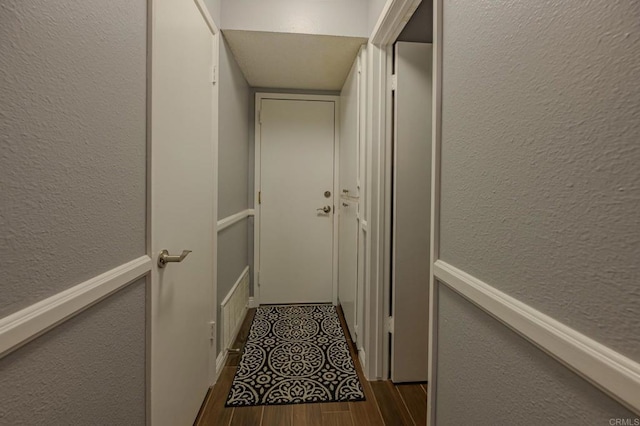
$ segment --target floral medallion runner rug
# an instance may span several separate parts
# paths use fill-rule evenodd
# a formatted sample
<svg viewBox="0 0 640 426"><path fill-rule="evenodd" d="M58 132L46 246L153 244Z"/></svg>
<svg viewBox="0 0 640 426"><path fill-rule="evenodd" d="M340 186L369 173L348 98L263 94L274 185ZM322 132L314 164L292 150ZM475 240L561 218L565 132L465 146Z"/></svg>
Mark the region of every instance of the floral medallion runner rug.
<svg viewBox="0 0 640 426"><path fill-rule="evenodd" d="M253 320L246 345L226 402L226 406L272 405L306 403L327 402L361 401L365 399L363 389L359 381L335 307L329 304L315 305L288 305L258 307Z"/></svg>

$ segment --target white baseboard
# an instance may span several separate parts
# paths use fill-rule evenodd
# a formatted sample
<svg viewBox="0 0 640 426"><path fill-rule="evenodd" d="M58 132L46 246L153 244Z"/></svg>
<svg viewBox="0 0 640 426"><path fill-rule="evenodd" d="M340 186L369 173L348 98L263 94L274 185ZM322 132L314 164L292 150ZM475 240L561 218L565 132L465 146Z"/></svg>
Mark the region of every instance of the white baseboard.
<svg viewBox="0 0 640 426"><path fill-rule="evenodd" d="M253 298L255 297L250 297L249 300L249 308L255 308L259 307L259 303Z"/></svg>
<svg viewBox="0 0 640 426"><path fill-rule="evenodd" d="M216 372L215 381L217 382L220 375L226 363L228 356L228 351L224 348L218 355L216 359Z"/></svg>
<svg viewBox="0 0 640 426"><path fill-rule="evenodd" d="M70 318L149 272L152 264L150 256L144 255L68 289L32 305L6 317L0 319L0 358L57 325Z"/></svg>
<svg viewBox="0 0 640 426"><path fill-rule="evenodd" d="M434 275L438 281L451 288L558 360L615 399L636 413L640 413L640 364L628 358L606 346L544 314L463 271L438 259L434 264Z"/></svg>
<svg viewBox="0 0 640 426"><path fill-rule="evenodd" d="M358 356L361 366L363 370L364 371L366 364L366 356L365 351L363 348L359 348L361 349L358 349Z"/></svg>

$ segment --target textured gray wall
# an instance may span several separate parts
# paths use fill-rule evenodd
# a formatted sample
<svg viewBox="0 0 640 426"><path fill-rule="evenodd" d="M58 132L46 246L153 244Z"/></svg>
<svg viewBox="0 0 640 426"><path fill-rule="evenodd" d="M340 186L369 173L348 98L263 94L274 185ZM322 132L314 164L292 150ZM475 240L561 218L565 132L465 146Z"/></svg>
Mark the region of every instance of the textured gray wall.
<svg viewBox="0 0 640 426"><path fill-rule="evenodd" d="M85 1L7 0L0 4L0 122L0 257L2 261L2 275L0 279L0 318L139 256L145 253L146 21L146 0Z"/></svg>
<svg viewBox="0 0 640 426"><path fill-rule="evenodd" d="M441 258L638 362L640 359L640 116L640 2L629 0L611 2L549 1L496 3L457 0L444 2L443 112Z"/></svg>
<svg viewBox="0 0 640 426"><path fill-rule="evenodd" d="M219 175L218 214L219 218L224 218L244 210L248 208L248 175L249 153L249 121L247 115L249 104L249 87L225 40L222 36L220 46L220 69L219 78L220 82L219 91L220 102L219 121Z"/></svg>
<svg viewBox="0 0 640 426"><path fill-rule="evenodd" d="M0 280L0 317L3 317L133 259L145 254L146 172L146 0L87 1L71 0L54 1L36 0L27 2L8 0L0 3L0 188L0 256L3 265ZM0 360L0 424L145 424L145 282L143 278Z"/></svg>
<svg viewBox="0 0 640 426"><path fill-rule="evenodd" d="M145 425L145 281L144 277L0 360L0 425Z"/></svg>
<svg viewBox="0 0 640 426"><path fill-rule="evenodd" d="M219 114L219 171L218 218L222 219L248 209L249 149L249 124L247 113L249 106L249 87L226 42L222 36L220 46L219 96L221 103ZM243 220L218 233L217 310L217 322L220 326L220 304L249 262L248 253L248 220ZM218 353L220 350L220 339L218 339ZM222 336L220 327L218 336Z"/></svg>
<svg viewBox="0 0 640 426"><path fill-rule="evenodd" d="M440 297L437 397L437 422L439 426L472 424L477 426L508 425L608 425L611 418L637 418L632 413L521 337L441 283Z"/></svg>
<svg viewBox="0 0 640 426"><path fill-rule="evenodd" d="M640 362L640 213L640 78L640 3L634 1L594 2L548 0L533 2L481 2L468 0L444 1L442 155L441 258L453 265L633 359ZM609 417L626 417L630 414L599 391L467 303L443 290L440 311L437 416L440 424L456 424L472 418L475 424L607 424Z"/></svg>

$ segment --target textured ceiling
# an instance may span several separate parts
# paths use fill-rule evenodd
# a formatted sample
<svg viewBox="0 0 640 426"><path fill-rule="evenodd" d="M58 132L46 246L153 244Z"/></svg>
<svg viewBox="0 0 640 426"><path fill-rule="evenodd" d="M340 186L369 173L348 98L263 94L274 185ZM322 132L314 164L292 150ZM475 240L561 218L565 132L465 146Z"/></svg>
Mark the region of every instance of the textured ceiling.
<svg viewBox="0 0 640 426"><path fill-rule="evenodd" d="M250 87L319 90L340 90L357 55L360 45L367 43L367 38L301 34L230 30L222 31Z"/></svg>

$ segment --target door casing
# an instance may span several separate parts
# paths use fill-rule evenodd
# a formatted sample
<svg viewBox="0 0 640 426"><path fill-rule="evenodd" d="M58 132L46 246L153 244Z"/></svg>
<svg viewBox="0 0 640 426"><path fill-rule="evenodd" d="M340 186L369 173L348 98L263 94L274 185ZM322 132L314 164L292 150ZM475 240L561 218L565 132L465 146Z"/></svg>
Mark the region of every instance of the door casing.
<svg viewBox="0 0 640 426"><path fill-rule="evenodd" d="M157 275L154 271L158 253L154 252L152 244L152 228L154 217L152 211L153 178L152 167L153 136L152 131L152 114L153 40L155 31L154 8L155 0L147 0L147 65L146 78L147 82L146 117L146 155L147 161L146 184L146 253L151 259L152 269L147 275L146 294L148 299L146 306L146 368L145 380L146 402L146 423L150 425L152 420L151 401L151 383L153 379L152 375L151 362L153 356L152 349L152 308L151 303L153 286L157 284ZM211 180L213 184L212 199L212 225L211 243L213 255L211 266L212 273L211 290L211 321L216 321L215 309L217 302L217 234L216 225L218 213L218 113L219 97L218 82L214 80L211 99L213 113L211 119L212 135L211 142L213 159ZM212 79L215 75L215 70L219 65L219 42L220 32L209 12L203 0L193 0L194 5L202 16L204 22L210 31L213 39L213 67L211 71ZM213 335L213 339L209 356L209 371L206 373L210 387L214 385L217 379L216 372L216 356L215 352L217 335Z"/></svg>
<svg viewBox="0 0 640 426"><path fill-rule="evenodd" d="M339 190L339 160L338 156L340 143L339 138L339 126L340 108L339 96L300 94L292 94L257 92L255 96L255 124L254 129L255 153L254 162L255 166L254 173L254 209L255 213L254 220L254 287L252 306L258 306L260 302L260 287L259 283L260 275L260 204L259 196L261 185L261 159L260 108L262 99L325 101L334 102L334 170L333 183L334 205L337 199L336 195ZM332 206L334 214L333 225L332 263L333 269L332 284L332 303L337 306L338 284L338 222L336 205Z"/></svg>

